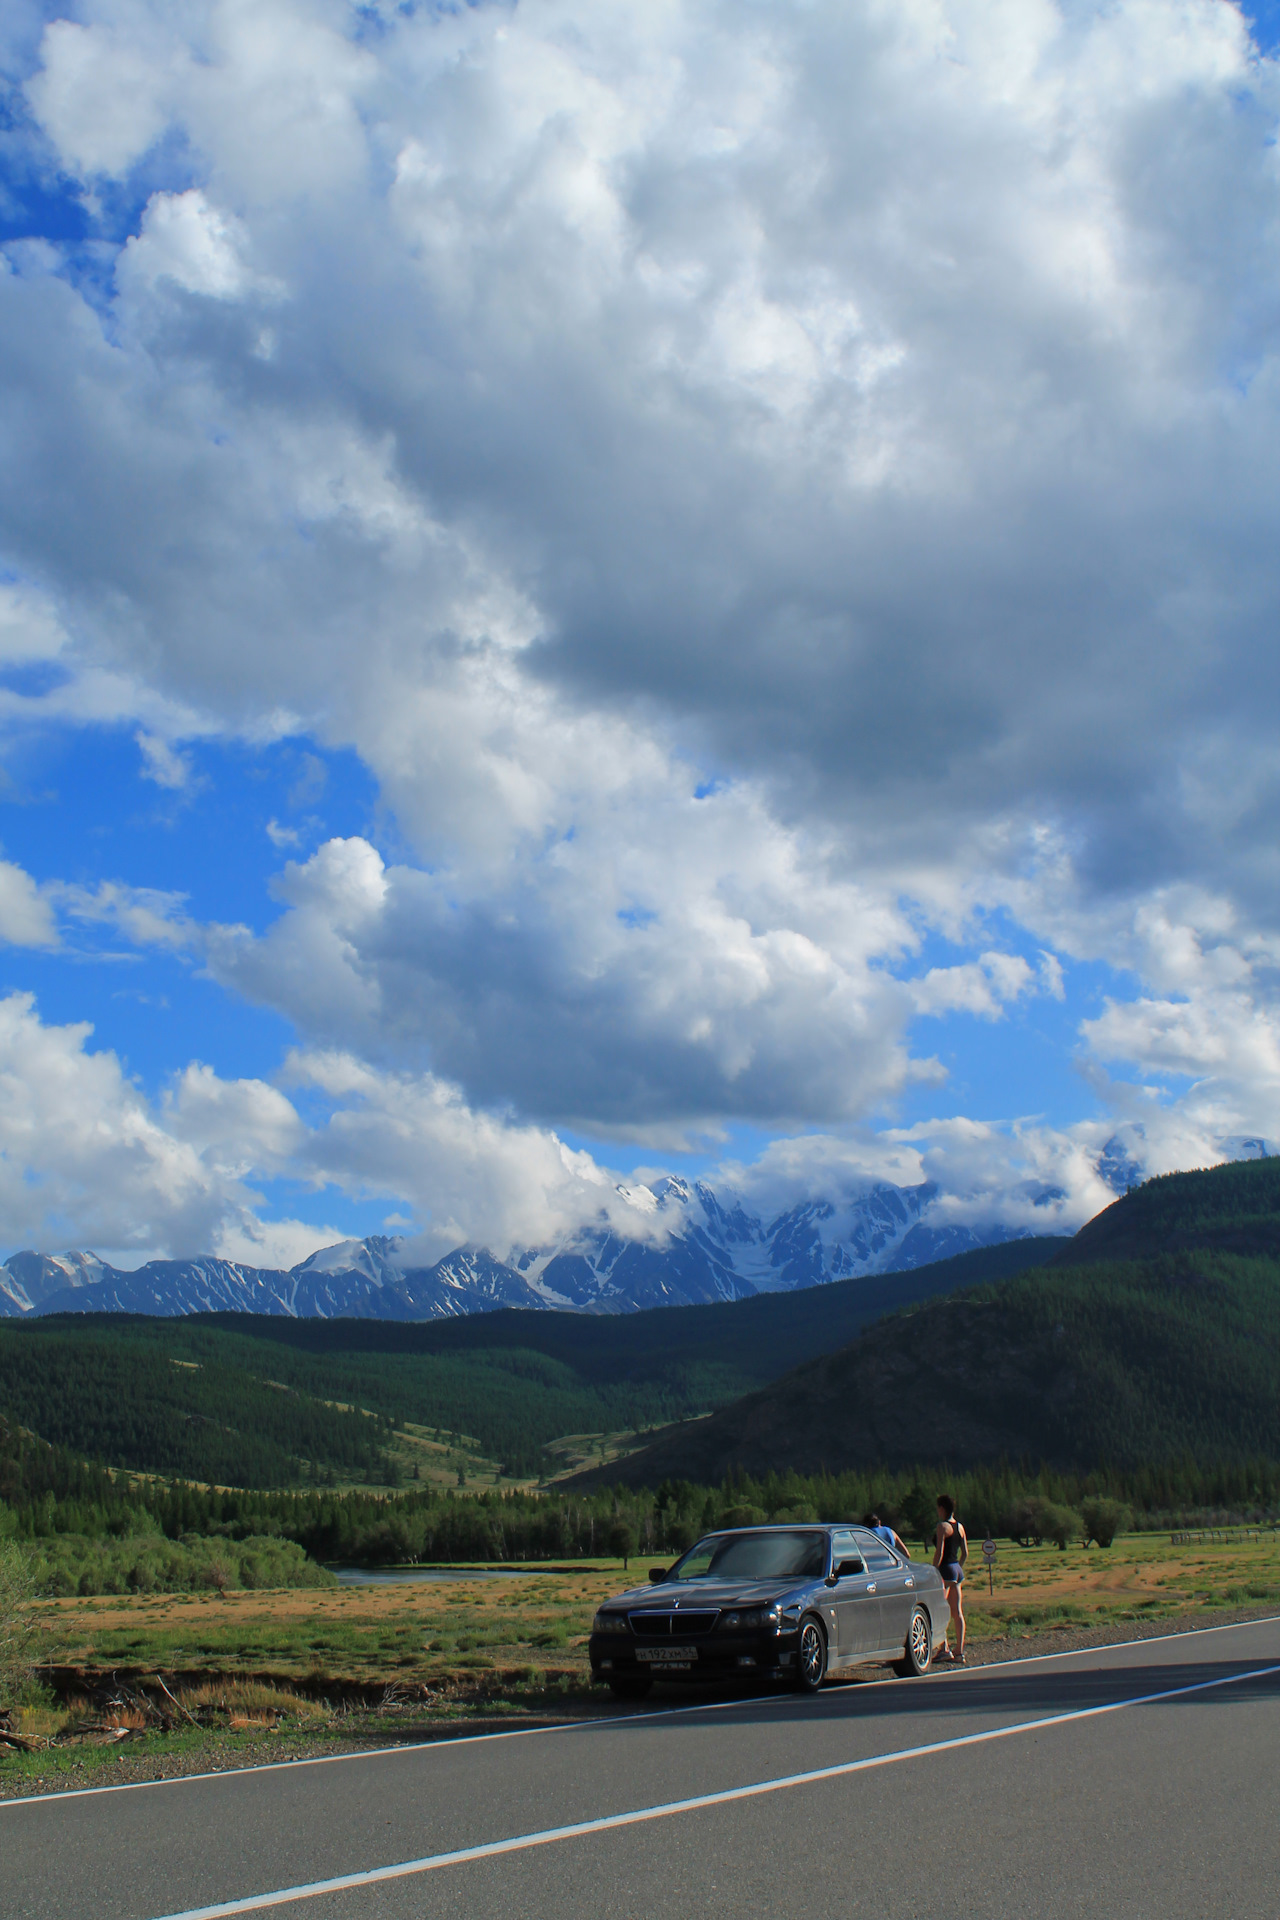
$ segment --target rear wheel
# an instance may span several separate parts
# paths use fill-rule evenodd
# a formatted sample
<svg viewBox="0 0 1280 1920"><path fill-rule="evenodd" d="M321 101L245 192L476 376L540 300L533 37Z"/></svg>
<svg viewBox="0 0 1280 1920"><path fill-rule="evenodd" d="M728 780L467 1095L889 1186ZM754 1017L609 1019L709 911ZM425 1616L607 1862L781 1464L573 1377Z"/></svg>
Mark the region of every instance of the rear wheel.
<svg viewBox="0 0 1280 1920"><path fill-rule="evenodd" d="M641 1700L647 1696L652 1686L652 1680L645 1676L612 1678L609 1683L614 1698L620 1700Z"/></svg>
<svg viewBox="0 0 1280 1920"><path fill-rule="evenodd" d="M800 1691L816 1693L825 1680L827 1665L827 1638L821 1623L814 1616L807 1616L801 1623L797 1653L797 1686Z"/></svg>
<svg viewBox="0 0 1280 1920"><path fill-rule="evenodd" d="M923 1608L917 1607L913 1614L902 1660L894 1662L894 1671L901 1677L920 1677L928 1671L932 1655L931 1629L928 1615Z"/></svg>

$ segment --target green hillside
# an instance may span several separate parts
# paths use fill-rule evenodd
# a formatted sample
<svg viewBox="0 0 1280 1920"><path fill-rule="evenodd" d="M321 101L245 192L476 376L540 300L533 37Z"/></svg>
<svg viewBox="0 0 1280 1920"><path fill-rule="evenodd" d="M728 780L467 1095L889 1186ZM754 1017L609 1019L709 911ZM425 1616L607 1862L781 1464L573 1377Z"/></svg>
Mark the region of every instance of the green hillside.
<svg viewBox="0 0 1280 1920"><path fill-rule="evenodd" d="M629 1432L663 1426L724 1406L800 1361L828 1350L895 1306L1016 1270L1063 1244L1044 1240L1014 1242L906 1273L717 1305L611 1317L511 1311L441 1322L319 1321L223 1314L176 1320L113 1315L69 1315L0 1322L0 1413L59 1447L112 1466L250 1488L333 1482L395 1483L406 1457L396 1438L409 1426L458 1437L515 1476L535 1476L555 1466L545 1449L564 1435Z"/></svg>
<svg viewBox="0 0 1280 1920"><path fill-rule="evenodd" d="M1280 1459L1280 1161L1270 1160L1161 1179L1130 1195L1090 1223L1053 1264L1001 1283L940 1298L882 1319L841 1350L802 1366L708 1420L668 1435L596 1477L652 1485L673 1477L715 1483L731 1473L836 1472L871 1463L891 1468L926 1459L965 1467L1004 1459L1045 1462L1061 1469L1128 1467L1190 1457L1200 1462Z"/></svg>
<svg viewBox="0 0 1280 1920"><path fill-rule="evenodd" d="M536 1353L569 1366L580 1381L594 1385L651 1381L670 1368L730 1368L742 1387L768 1380L795 1363L837 1346L873 1320L897 1308L959 1288L1004 1278L1050 1258L1072 1242L1062 1237L1044 1235L980 1249L911 1270L842 1281L794 1292L757 1295L740 1301L609 1315L511 1310L423 1322L263 1318L227 1313L195 1316L182 1324L215 1326L234 1332L251 1326L255 1337L304 1353L447 1357L482 1356L496 1351Z"/></svg>
<svg viewBox="0 0 1280 1920"><path fill-rule="evenodd" d="M1087 1223L1074 1238L1064 1243L1051 1262L1056 1265L1150 1257L1157 1253L1175 1253L1206 1249L1280 1259L1280 1156L1155 1178L1134 1189Z"/></svg>

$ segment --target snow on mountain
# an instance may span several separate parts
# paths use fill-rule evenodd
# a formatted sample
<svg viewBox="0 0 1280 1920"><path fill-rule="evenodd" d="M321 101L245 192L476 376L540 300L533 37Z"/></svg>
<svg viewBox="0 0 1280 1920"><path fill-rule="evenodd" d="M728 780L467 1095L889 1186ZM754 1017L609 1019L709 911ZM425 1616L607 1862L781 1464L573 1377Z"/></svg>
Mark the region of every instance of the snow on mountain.
<svg viewBox="0 0 1280 1920"><path fill-rule="evenodd" d="M210 1256L184 1261L154 1260L132 1272L116 1270L91 1253L15 1253L0 1269L0 1318L91 1311L169 1315L224 1310L311 1318L345 1316L416 1320L512 1308L609 1313L736 1299L762 1292L788 1291L873 1273L903 1270L1009 1237L999 1224L964 1226L937 1219L933 1185L901 1188L882 1182L841 1200L807 1199L769 1220L748 1210L739 1197L672 1176L648 1186L618 1189L637 1230L629 1235L610 1224L586 1225L551 1247L514 1249L504 1261L485 1248L459 1246L429 1268L405 1265L402 1240L380 1236L348 1240L318 1250L289 1271L253 1268Z"/></svg>
<svg viewBox="0 0 1280 1920"><path fill-rule="evenodd" d="M512 1254L512 1263L550 1305L598 1311L632 1311L643 1307L740 1298L754 1293L792 1290L871 1273L911 1268L1008 1237L1004 1227L928 1223L938 1190L930 1184L904 1189L883 1182L843 1201L806 1200L768 1221L747 1209L737 1195L718 1196L709 1186L668 1176L650 1188L619 1190L635 1207L644 1237L623 1237L615 1228L586 1226L558 1246Z"/></svg>
<svg viewBox="0 0 1280 1920"><path fill-rule="evenodd" d="M371 1236L364 1240L348 1239L316 1251L291 1271L307 1283L315 1276L359 1274L373 1287L397 1286L402 1278L402 1267L394 1258L403 1242L397 1237Z"/></svg>
<svg viewBox="0 0 1280 1920"><path fill-rule="evenodd" d="M60 1255L47 1255L24 1251L13 1255L0 1272L0 1288L12 1297L14 1287L34 1306L55 1291L74 1290L99 1285L110 1269L93 1253L72 1252Z"/></svg>

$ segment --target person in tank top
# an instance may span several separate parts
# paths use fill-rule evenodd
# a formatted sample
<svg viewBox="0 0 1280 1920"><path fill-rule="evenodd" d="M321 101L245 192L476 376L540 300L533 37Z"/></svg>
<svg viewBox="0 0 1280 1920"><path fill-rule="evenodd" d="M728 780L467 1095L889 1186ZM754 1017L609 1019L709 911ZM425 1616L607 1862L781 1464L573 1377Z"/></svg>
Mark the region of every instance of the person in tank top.
<svg viewBox="0 0 1280 1920"><path fill-rule="evenodd" d="M938 1525L936 1529L933 1562L943 1581L956 1636L956 1649L953 1654L945 1642L938 1650L938 1657L950 1660L956 1664L965 1664L965 1621L962 1603L963 1562L967 1555L967 1535L955 1512L955 1502L948 1493L937 1498Z"/></svg>

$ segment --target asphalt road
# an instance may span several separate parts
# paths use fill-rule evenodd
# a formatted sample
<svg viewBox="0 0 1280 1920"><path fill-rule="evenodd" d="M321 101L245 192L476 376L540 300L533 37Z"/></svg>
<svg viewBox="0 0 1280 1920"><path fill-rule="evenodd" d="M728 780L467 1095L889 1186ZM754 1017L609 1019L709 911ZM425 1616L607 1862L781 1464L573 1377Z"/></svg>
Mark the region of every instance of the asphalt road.
<svg viewBox="0 0 1280 1920"><path fill-rule="evenodd" d="M5 1920L132 1920L264 1912L296 1920L631 1920L754 1913L807 1920L1106 1916L1108 1920L1276 1920L1280 1912L1280 1619L927 1678L663 1711L549 1731L469 1739L341 1759L0 1804L0 1915Z"/></svg>

